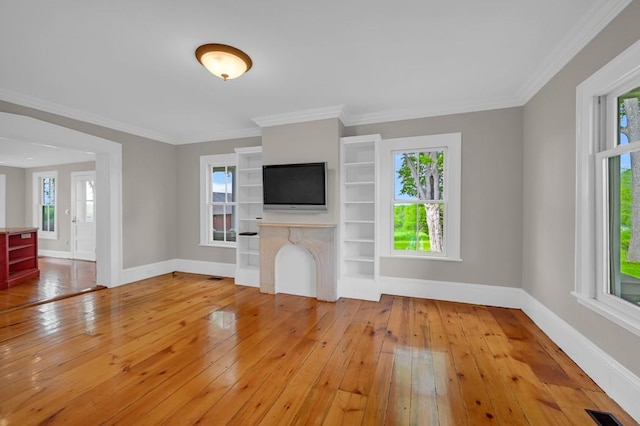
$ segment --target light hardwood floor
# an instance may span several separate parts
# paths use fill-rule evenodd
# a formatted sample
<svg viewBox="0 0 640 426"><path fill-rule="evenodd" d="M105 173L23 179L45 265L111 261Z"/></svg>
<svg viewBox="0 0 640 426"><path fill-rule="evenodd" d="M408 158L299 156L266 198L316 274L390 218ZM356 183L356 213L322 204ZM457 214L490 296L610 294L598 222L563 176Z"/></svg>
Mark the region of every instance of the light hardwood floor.
<svg viewBox="0 0 640 426"><path fill-rule="evenodd" d="M17 307L34 304L63 297L96 288L96 271L95 262L45 257L39 257L40 276L9 288L0 290L0 312L13 309Z"/></svg>
<svg viewBox="0 0 640 426"><path fill-rule="evenodd" d="M327 424L452 425L500 424L505 425L593 425L584 408L613 412L625 426L636 423L613 402L520 311L384 295L380 303L344 299L332 304L290 295L263 295L255 288L235 286L230 279L212 280L200 275L177 273L0 315L0 425L56 424L67 425L103 424L136 425L226 424L247 425Z"/></svg>

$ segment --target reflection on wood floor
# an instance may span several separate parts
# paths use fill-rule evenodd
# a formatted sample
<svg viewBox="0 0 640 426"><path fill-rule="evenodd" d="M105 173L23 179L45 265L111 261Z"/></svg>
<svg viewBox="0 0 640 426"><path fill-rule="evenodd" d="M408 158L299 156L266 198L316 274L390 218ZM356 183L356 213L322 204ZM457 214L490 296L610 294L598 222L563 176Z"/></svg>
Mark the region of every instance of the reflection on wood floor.
<svg viewBox="0 0 640 426"><path fill-rule="evenodd" d="M0 290L0 312L18 307L55 299L96 287L96 275L95 262L45 257L39 257L40 278L29 280L8 289Z"/></svg>
<svg viewBox="0 0 640 426"><path fill-rule="evenodd" d="M625 425L636 424L520 310L499 308L384 295L379 303L344 298L332 304L301 296L260 294L259 289L234 285L231 279L215 281L201 275L174 273L0 315L0 424L121 425L302 425L313 424L336 425L593 425L584 408L612 412Z"/></svg>

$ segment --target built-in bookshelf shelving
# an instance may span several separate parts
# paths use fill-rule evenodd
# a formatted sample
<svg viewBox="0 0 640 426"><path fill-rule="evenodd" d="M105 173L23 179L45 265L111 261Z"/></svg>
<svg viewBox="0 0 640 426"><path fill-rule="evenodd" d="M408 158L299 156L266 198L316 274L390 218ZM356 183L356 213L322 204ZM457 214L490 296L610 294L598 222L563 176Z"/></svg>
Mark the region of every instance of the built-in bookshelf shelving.
<svg viewBox="0 0 640 426"><path fill-rule="evenodd" d="M237 222L238 230L236 256L236 271L235 280L236 284L259 286L259 227L263 214L262 163L262 151L261 147L236 148L237 162ZM255 233L248 236L247 233Z"/></svg>
<svg viewBox="0 0 640 426"><path fill-rule="evenodd" d="M367 291L371 290L372 295L378 292L377 283L379 272L376 242L377 201L377 165L376 144L380 139L380 135L368 135L341 138L341 256L340 274L342 283L343 293Z"/></svg>

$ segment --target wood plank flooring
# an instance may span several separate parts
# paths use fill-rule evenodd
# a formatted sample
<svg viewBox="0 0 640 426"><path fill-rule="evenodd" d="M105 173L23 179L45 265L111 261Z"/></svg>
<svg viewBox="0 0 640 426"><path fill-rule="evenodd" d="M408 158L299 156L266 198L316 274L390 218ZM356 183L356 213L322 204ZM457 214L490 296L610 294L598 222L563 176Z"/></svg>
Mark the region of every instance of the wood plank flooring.
<svg viewBox="0 0 640 426"><path fill-rule="evenodd" d="M255 288L235 286L231 279L213 280L201 275L177 273L0 315L0 425L58 424L65 425L192 425L285 425L289 424L364 425L585 425L594 424L583 409L587 408L611 412L625 425L637 424L599 389L583 372L520 311L412 298L383 296L380 303L345 299L332 304L292 295L263 295Z"/></svg>
<svg viewBox="0 0 640 426"><path fill-rule="evenodd" d="M10 288L0 290L0 312L10 310L19 307L55 299L96 288L96 275L95 262L45 257L38 258L40 273L40 277L29 280Z"/></svg>

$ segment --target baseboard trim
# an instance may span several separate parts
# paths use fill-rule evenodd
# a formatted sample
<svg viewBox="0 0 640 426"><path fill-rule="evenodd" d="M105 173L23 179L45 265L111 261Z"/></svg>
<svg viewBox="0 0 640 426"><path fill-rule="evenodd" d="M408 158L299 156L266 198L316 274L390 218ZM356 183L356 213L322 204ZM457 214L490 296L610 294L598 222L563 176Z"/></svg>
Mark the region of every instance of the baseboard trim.
<svg viewBox="0 0 640 426"><path fill-rule="evenodd" d="M70 259L73 257L72 256L70 252L62 251L50 250L42 249L38 249L38 256L66 259Z"/></svg>
<svg viewBox="0 0 640 426"><path fill-rule="evenodd" d="M384 276L380 278L380 290L383 294L440 300L500 307L515 308L521 308L523 291L519 288L465 283L400 278Z"/></svg>
<svg viewBox="0 0 640 426"><path fill-rule="evenodd" d="M191 273L216 276L226 277L235 278L236 265L234 264L214 262L190 260L186 259L175 259L176 265L175 270Z"/></svg>
<svg viewBox="0 0 640 426"><path fill-rule="evenodd" d="M233 277L235 273L235 264L189 260L185 259L172 259L170 260L124 269L122 273L121 285L169 273L176 271L199 274L228 277Z"/></svg>
<svg viewBox="0 0 640 426"><path fill-rule="evenodd" d="M166 261L129 268L123 270L121 276L121 281L120 285L122 285L138 281L173 272L177 270L176 265L176 259L172 259Z"/></svg>
<svg viewBox="0 0 640 426"><path fill-rule="evenodd" d="M640 377L635 375L566 322L536 299L523 290L522 307L523 312L546 334L591 378L636 421L640 421L640 407L637 403L640 398Z"/></svg>
<svg viewBox="0 0 640 426"><path fill-rule="evenodd" d="M372 301L379 301L381 296L380 290L378 284L372 279L348 278L343 278L338 280L338 297L348 298Z"/></svg>

